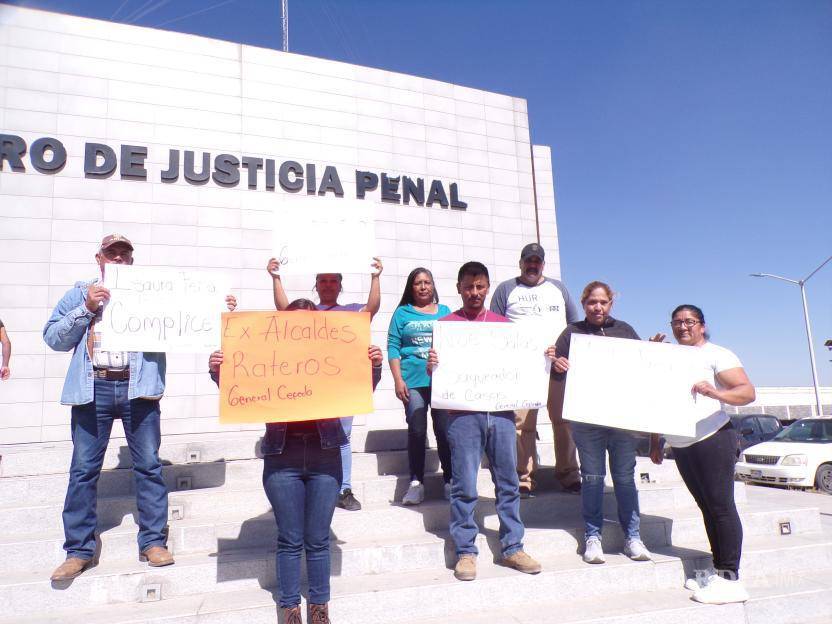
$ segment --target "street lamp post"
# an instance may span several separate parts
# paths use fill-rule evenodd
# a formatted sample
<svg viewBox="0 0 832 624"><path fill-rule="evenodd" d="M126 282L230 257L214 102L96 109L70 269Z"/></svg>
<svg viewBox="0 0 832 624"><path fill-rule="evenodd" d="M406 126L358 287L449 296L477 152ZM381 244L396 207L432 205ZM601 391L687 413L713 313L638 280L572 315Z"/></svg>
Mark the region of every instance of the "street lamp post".
<svg viewBox="0 0 832 624"><path fill-rule="evenodd" d="M817 416L823 416L823 409L820 394L814 348L812 338L810 320L805 290L805 285L808 280L824 266L832 260L832 256L830 256L803 279L796 280L776 275L765 273L755 273L749 274L753 277L766 277L780 280L795 284L800 287L809 352L813 381L817 412Z"/></svg>

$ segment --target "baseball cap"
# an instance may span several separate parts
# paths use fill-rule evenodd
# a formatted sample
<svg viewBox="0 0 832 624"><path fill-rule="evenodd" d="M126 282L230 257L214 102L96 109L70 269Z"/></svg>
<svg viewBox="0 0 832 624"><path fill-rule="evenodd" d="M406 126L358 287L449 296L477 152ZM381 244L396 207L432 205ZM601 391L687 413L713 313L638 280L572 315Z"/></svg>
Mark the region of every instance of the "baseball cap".
<svg viewBox="0 0 832 624"><path fill-rule="evenodd" d="M134 249L132 244L129 239L119 234L112 234L105 236L102 240L100 248L101 250L105 250L110 247L114 245L119 243L127 245L131 251Z"/></svg>
<svg viewBox="0 0 832 624"><path fill-rule="evenodd" d="M545 261L545 253L543 248L539 244L535 243L531 243L524 246L521 252L520 260L524 260L530 257L535 256L539 257L543 261Z"/></svg>

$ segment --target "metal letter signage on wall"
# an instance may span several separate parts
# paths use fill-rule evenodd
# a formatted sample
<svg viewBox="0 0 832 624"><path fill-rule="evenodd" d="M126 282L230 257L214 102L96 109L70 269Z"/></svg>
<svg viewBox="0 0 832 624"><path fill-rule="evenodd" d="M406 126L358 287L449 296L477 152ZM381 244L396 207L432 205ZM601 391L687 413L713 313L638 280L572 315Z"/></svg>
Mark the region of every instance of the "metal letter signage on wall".
<svg viewBox="0 0 832 624"><path fill-rule="evenodd" d="M330 164L317 167L315 163L303 163L290 159L284 161L256 156L187 151L169 148L166 168L162 170L158 181L169 184L184 178L187 185L200 186L212 181L219 188L233 188L242 185L251 190L275 191L278 186L287 193L301 193L323 197L346 197L338 169ZM457 182L447 185L438 179L428 180L378 172L355 170L356 199L364 199L369 191L378 191L382 202L466 211L467 203L461 200ZM63 171L68 161L67 151L61 141L52 137L40 137L30 144L18 135L0 134L0 171L26 173L27 161L40 174L55 175ZM86 179L106 179L118 175L119 180L148 181L145 162L149 157L148 146L121 144L116 147L96 142L85 142L83 158L83 172Z"/></svg>

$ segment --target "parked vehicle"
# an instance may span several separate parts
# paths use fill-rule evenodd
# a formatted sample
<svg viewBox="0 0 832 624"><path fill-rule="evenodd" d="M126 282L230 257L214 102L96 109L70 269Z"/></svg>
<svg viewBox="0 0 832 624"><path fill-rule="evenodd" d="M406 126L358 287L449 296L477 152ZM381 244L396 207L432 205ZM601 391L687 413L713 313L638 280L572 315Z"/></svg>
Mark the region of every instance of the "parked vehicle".
<svg viewBox="0 0 832 624"><path fill-rule="evenodd" d="M738 478L746 481L781 485L804 488L816 487L821 491L832 494L832 418L804 418L794 423L777 434L772 440L746 448L741 454L735 469Z"/></svg>
<svg viewBox="0 0 832 624"><path fill-rule="evenodd" d="M774 438L779 432L783 430L783 426L776 416L765 414L742 414L730 416L733 425L738 434L737 458L748 447ZM637 451L638 456L649 456L649 435L645 434L646 441L640 441ZM668 459L673 459L673 452L671 446L664 446L664 456Z"/></svg>
<svg viewBox="0 0 832 624"><path fill-rule="evenodd" d="M749 447L774 438L783 428L779 420L776 416L763 414L742 414L731 416L731 420L734 427L738 434L738 446L737 455Z"/></svg>

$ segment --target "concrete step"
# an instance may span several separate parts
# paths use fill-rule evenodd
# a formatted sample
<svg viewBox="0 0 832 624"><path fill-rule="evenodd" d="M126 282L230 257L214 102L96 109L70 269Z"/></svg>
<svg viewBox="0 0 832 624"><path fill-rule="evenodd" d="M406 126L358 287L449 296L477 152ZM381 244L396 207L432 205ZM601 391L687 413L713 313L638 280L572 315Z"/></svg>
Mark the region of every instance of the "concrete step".
<svg viewBox="0 0 832 624"><path fill-rule="evenodd" d="M213 462L222 460L247 459L255 457L263 431L259 429L254 431L173 435L163 435L160 450L160 456L165 464L184 464L196 462ZM35 444L0 445L0 476L8 477L67 473L72 455L72 442L65 441ZM127 468L133 465L124 439L112 439L106 452L103 465L104 469Z"/></svg>
<svg viewBox="0 0 832 624"><path fill-rule="evenodd" d="M752 600L745 604L747 624L819 624L832 622L832 569L818 569L807 566L804 570L778 576L773 574L749 584Z"/></svg>
<svg viewBox="0 0 832 624"><path fill-rule="evenodd" d="M219 509L234 509L238 512L253 516L270 511L270 506L261 486L262 462L254 460L199 465L201 469L185 483L197 489L173 490L169 496L170 520L194 518L206 515L214 517ZM11 536L26 533L55 531L61 529L62 498L43 504L35 504L27 497L0 498L0 535ZM363 504L372 506L401 500L409 484L408 477L388 475L353 481L353 492ZM695 505L684 484L639 483L641 507L645 514ZM115 491L117 495L99 496L97 505L98 525L103 530L120 525L127 516L136 517L135 496L129 492ZM443 489L441 475L433 474L426 478L426 492L429 498L441 498ZM481 470L478 480L478 487L481 497L493 496L493 486L489 472ZM542 485L556 488L552 469L540 470ZM737 501L744 501L745 484L736 483ZM616 507L609 489L606 504L611 511ZM41 480L48 477L39 476L11 479L15 481ZM529 501L530 506L538 505L538 499L547 500L546 496L539 495ZM185 477L174 471L173 476L176 485ZM223 481L223 485L201 488L197 486ZM107 491L113 492L115 488L108 486ZM33 485L27 489L37 489Z"/></svg>
<svg viewBox="0 0 832 624"><path fill-rule="evenodd" d="M170 491L210 488L224 486L231 488L248 487L262 477L262 460L257 458L169 464L163 466L163 475ZM64 501L68 480L67 472L0 477L0 502L4 507L16 501L31 506ZM353 453L353 479L359 481L385 475L408 475L407 451L387 451L375 453ZM129 494L135 491L133 471L128 467L102 470L98 485L99 497L109 497ZM637 484L662 483L682 483L674 464L670 462L657 467L639 458L634 472ZM558 488L552 466L544 466L537 472L536 479L540 489ZM440 467L436 449L428 449L426 453L426 474L436 473ZM611 486L612 482L608 475L606 484ZM70 466L67 462L64 471Z"/></svg>
<svg viewBox="0 0 832 624"><path fill-rule="evenodd" d="M163 466L163 475L170 491L195 490L220 487L231 489L245 489L261 480L264 461L258 458L248 459L168 465ZM60 473L6 478L0 478L0 501L20 501L32 505L63 502L68 484L68 473ZM407 472L407 460L405 451L394 451L376 454L355 454L353 458L353 480L368 480L385 475L399 475ZM112 497L135 493L135 484L132 468L102 470L98 485L98 497ZM430 473L438 469L438 460L434 452L429 452L426 469Z"/></svg>
<svg viewBox="0 0 832 624"><path fill-rule="evenodd" d="M165 464L180 464L254 458L258 456L260 442L265 428L259 427L255 430L163 435L159 454ZM72 454L72 441L0 445L0 477L66 473L68 469ZM406 450L407 429L368 429L362 426L353 428L351 439L353 452L374 455L394 451ZM104 469L125 468L132 466L129 451L124 438L112 438L105 455Z"/></svg>
<svg viewBox="0 0 832 624"><path fill-rule="evenodd" d="M832 619L832 585L828 580L832 575L832 569L819 571L827 578L819 580L812 574L795 574L786 579L766 578L745 583L751 598L746 604L704 605L692 601L690 592L675 589L625 594L609 600L565 600L558 602L540 600L530 604L518 604L508 607L498 605L487 611L465 614L466 624L489 624L500 621L522 624L664 624L680 622L687 624L791 624L828 624ZM447 617L409 620L402 624L446 624Z"/></svg>
<svg viewBox="0 0 832 624"><path fill-rule="evenodd" d="M201 467L244 460L258 459L262 431L252 432L236 432L232 434L193 434L186 436L163 436L159 457L168 470L181 470L186 474ZM25 483L62 483L64 492L72 454L72 442L15 445L0 445L0 488L10 477L34 477L46 475L63 475L63 479L43 480L32 479ZM398 474L407 472L407 451L395 447L391 450L381 449L374 452L361 452L353 446L353 473L359 477L388 474ZM123 440L112 440L105 454L102 475L117 469L127 469L122 477L114 473L113 480L124 479L124 483L130 481L129 469L132 465L129 450ZM427 450L427 470L438 470L438 458L435 450Z"/></svg>
<svg viewBox="0 0 832 624"><path fill-rule="evenodd" d="M52 568L61 558L35 571L5 573L0 584L0 613L33 613L68 607L60 596L77 598L71 605L115 603L140 600L147 585L164 584L164 598L186 594L275 586L273 549L268 547L244 548L240 541L218 541L218 551L211 553L177 555L177 565L154 570L138 562L134 546L132 554L116 561L106 560L74 581L54 587L65 591L55 593L47 578ZM376 532L346 540L334 528L333 575L362 584L370 577L377 579L429 570L446 572L455 559L445 526L412 538L405 538L376 524ZM746 564L752 572L803 569L809 562L832 565L832 546L803 522L795 522L793 535L779 536L772 528L773 521L785 514L764 509L743 513L746 542ZM708 557L699 516L676 517L672 519L648 517L643 519L642 538L655 554L655 565L678 562L677 568L657 567L657 571L676 576L659 579L666 586L679 585L697 569L706 567ZM580 531L575 524L562 526L560 517L552 527L527 529L525 547L535 558L560 566L580 561ZM487 517L479 543L481 551L480 568L494 568L492 561L499 553L496 518ZM621 559L621 530L610 522L604 530L604 546L612 563ZM258 530L274 532L274 523L269 527L263 518ZM350 517L367 516L362 512L344 513ZM792 514L790 518L794 522L800 516ZM26 553L11 553L18 558Z"/></svg>
<svg viewBox="0 0 832 624"><path fill-rule="evenodd" d="M230 461L167 466L164 473L170 489L169 504L173 519L192 517L209 505L211 514L215 513L217 505L243 506L253 515L270 509L261 485L263 461L256 459ZM38 475L0 479L0 535L14 535L23 532L48 531L60 526L60 516L66 491L66 475ZM388 452L382 456L356 455L356 464L364 464L363 469L354 476L352 488L359 500L369 505L401 500L409 484L409 478L393 474L379 475L373 471L397 467L400 453ZM103 528L117 526L125 516L136 513L132 470L118 469L102 472L99 489L98 506L99 526ZM637 486L642 493L641 506L647 512L693 505L693 500L685 486L676 480L667 483L636 480ZM428 498L441 498L443 490L441 475L429 473L424 481ZM552 468L542 468L538 473L540 491L558 489ZM479 491L482 496L494 496L490 473L484 469L479 474ZM736 489L738 500L744 500L745 484L737 482ZM372 473L364 478L356 475ZM615 507L610 498L610 509Z"/></svg>
<svg viewBox="0 0 832 624"><path fill-rule="evenodd" d="M171 435L163 436L159 455L166 466L209 464L217 462L252 459L258 457L263 429L253 431ZM355 477L362 478L377 475L407 473L406 430L368 430L356 427L353 431L353 469ZM8 477L67 474L72 454L72 443L67 441L34 444L0 445L0 488ZM638 457L635 471L636 479L658 482L681 481L673 460L667 460L657 467L648 458ZM105 454L103 468L107 470L131 468L132 462L125 440L113 439ZM542 466L554 466L554 449L551 442L538 442L537 449ZM438 459L435 449L428 449L427 471L438 470ZM65 479L61 489L65 492ZM129 477L124 476L125 482L130 481ZM0 489L0 501L4 492Z"/></svg>
<svg viewBox="0 0 832 624"><path fill-rule="evenodd" d="M805 620L795 618L796 613L816 618L832 612L832 596L827 567L801 571L781 567L775 554L760 562L770 568L770 575L746 582L753 599L748 604L708 607L691 602L690 593L681 588L685 561L677 558L635 564L618 555L610 555L605 566L584 565L576 556L543 560L544 573L530 577L480 560L477 582L458 583L448 568L349 578L333 576L332 621L425 624L451 621L482 622L496 621L547 622L705 622L701 613L724 622L763 624L794 624ZM52 589L47 582L34 580L16 585L13 593L0 588L0 613L18 615L0 622L64 622L81 618L89 624L100 622L274 622L275 599L264 570L259 572L252 564L229 558L208 562L195 556L154 573L124 570L116 583L100 568L89 571L65 587ZM137 596L149 595L161 601L137 602ZM547 597L560 596L569 598L553 603ZM213 563L213 575L203 569ZM483 613L483 606L494 605L490 611Z"/></svg>
<svg viewBox="0 0 832 624"><path fill-rule="evenodd" d="M345 570L343 574L375 573L382 560L390 571L425 561L438 562L446 556L446 532L449 516L445 501L432 501L415 508L398 508L385 511L385 506L354 512L337 511L332 530L340 542L343 561L337 564ZM173 554L226 553L241 549L273 550L276 543L276 525L272 513L268 511L256 516L185 518L170 525L169 546ZM536 537L541 531L545 537L536 547L552 554L575 552L582 538L578 496L549 494L521 503L521 511L527 519L529 535ZM0 537L0 574L51 570L64 556L62 531ZM129 560L137 556L136 525L129 516L122 524L99 533L100 560L107 562ZM663 545L667 543L665 519L643 516L643 533L650 544ZM382 518L390 527L399 526L392 539L383 534L373 537L369 554L363 551L367 524L378 524ZM622 546L622 534L612 521L607 528L605 542L611 546ZM488 528L495 520L486 515L494 510L484 506L479 517ZM682 525L677 524L676 531L681 536ZM546 525L534 529L534 523ZM695 513L691 524L695 527ZM614 511L607 516L615 518Z"/></svg>
<svg viewBox="0 0 832 624"><path fill-rule="evenodd" d="M163 435L159 454L164 464L185 464L197 462L211 462L258 457L264 429L260 427L254 430L211 433L194 433L175 435ZM0 477L10 477L67 473L72 455L72 441L0 445ZM357 454L382 455L389 451L400 451L407 448L407 429L389 429L369 430L365 427L357 427L353 429L352 442L353 452ZM113 438L104 456L104 469L129 468L132 463L125 439Z"/></svg>

